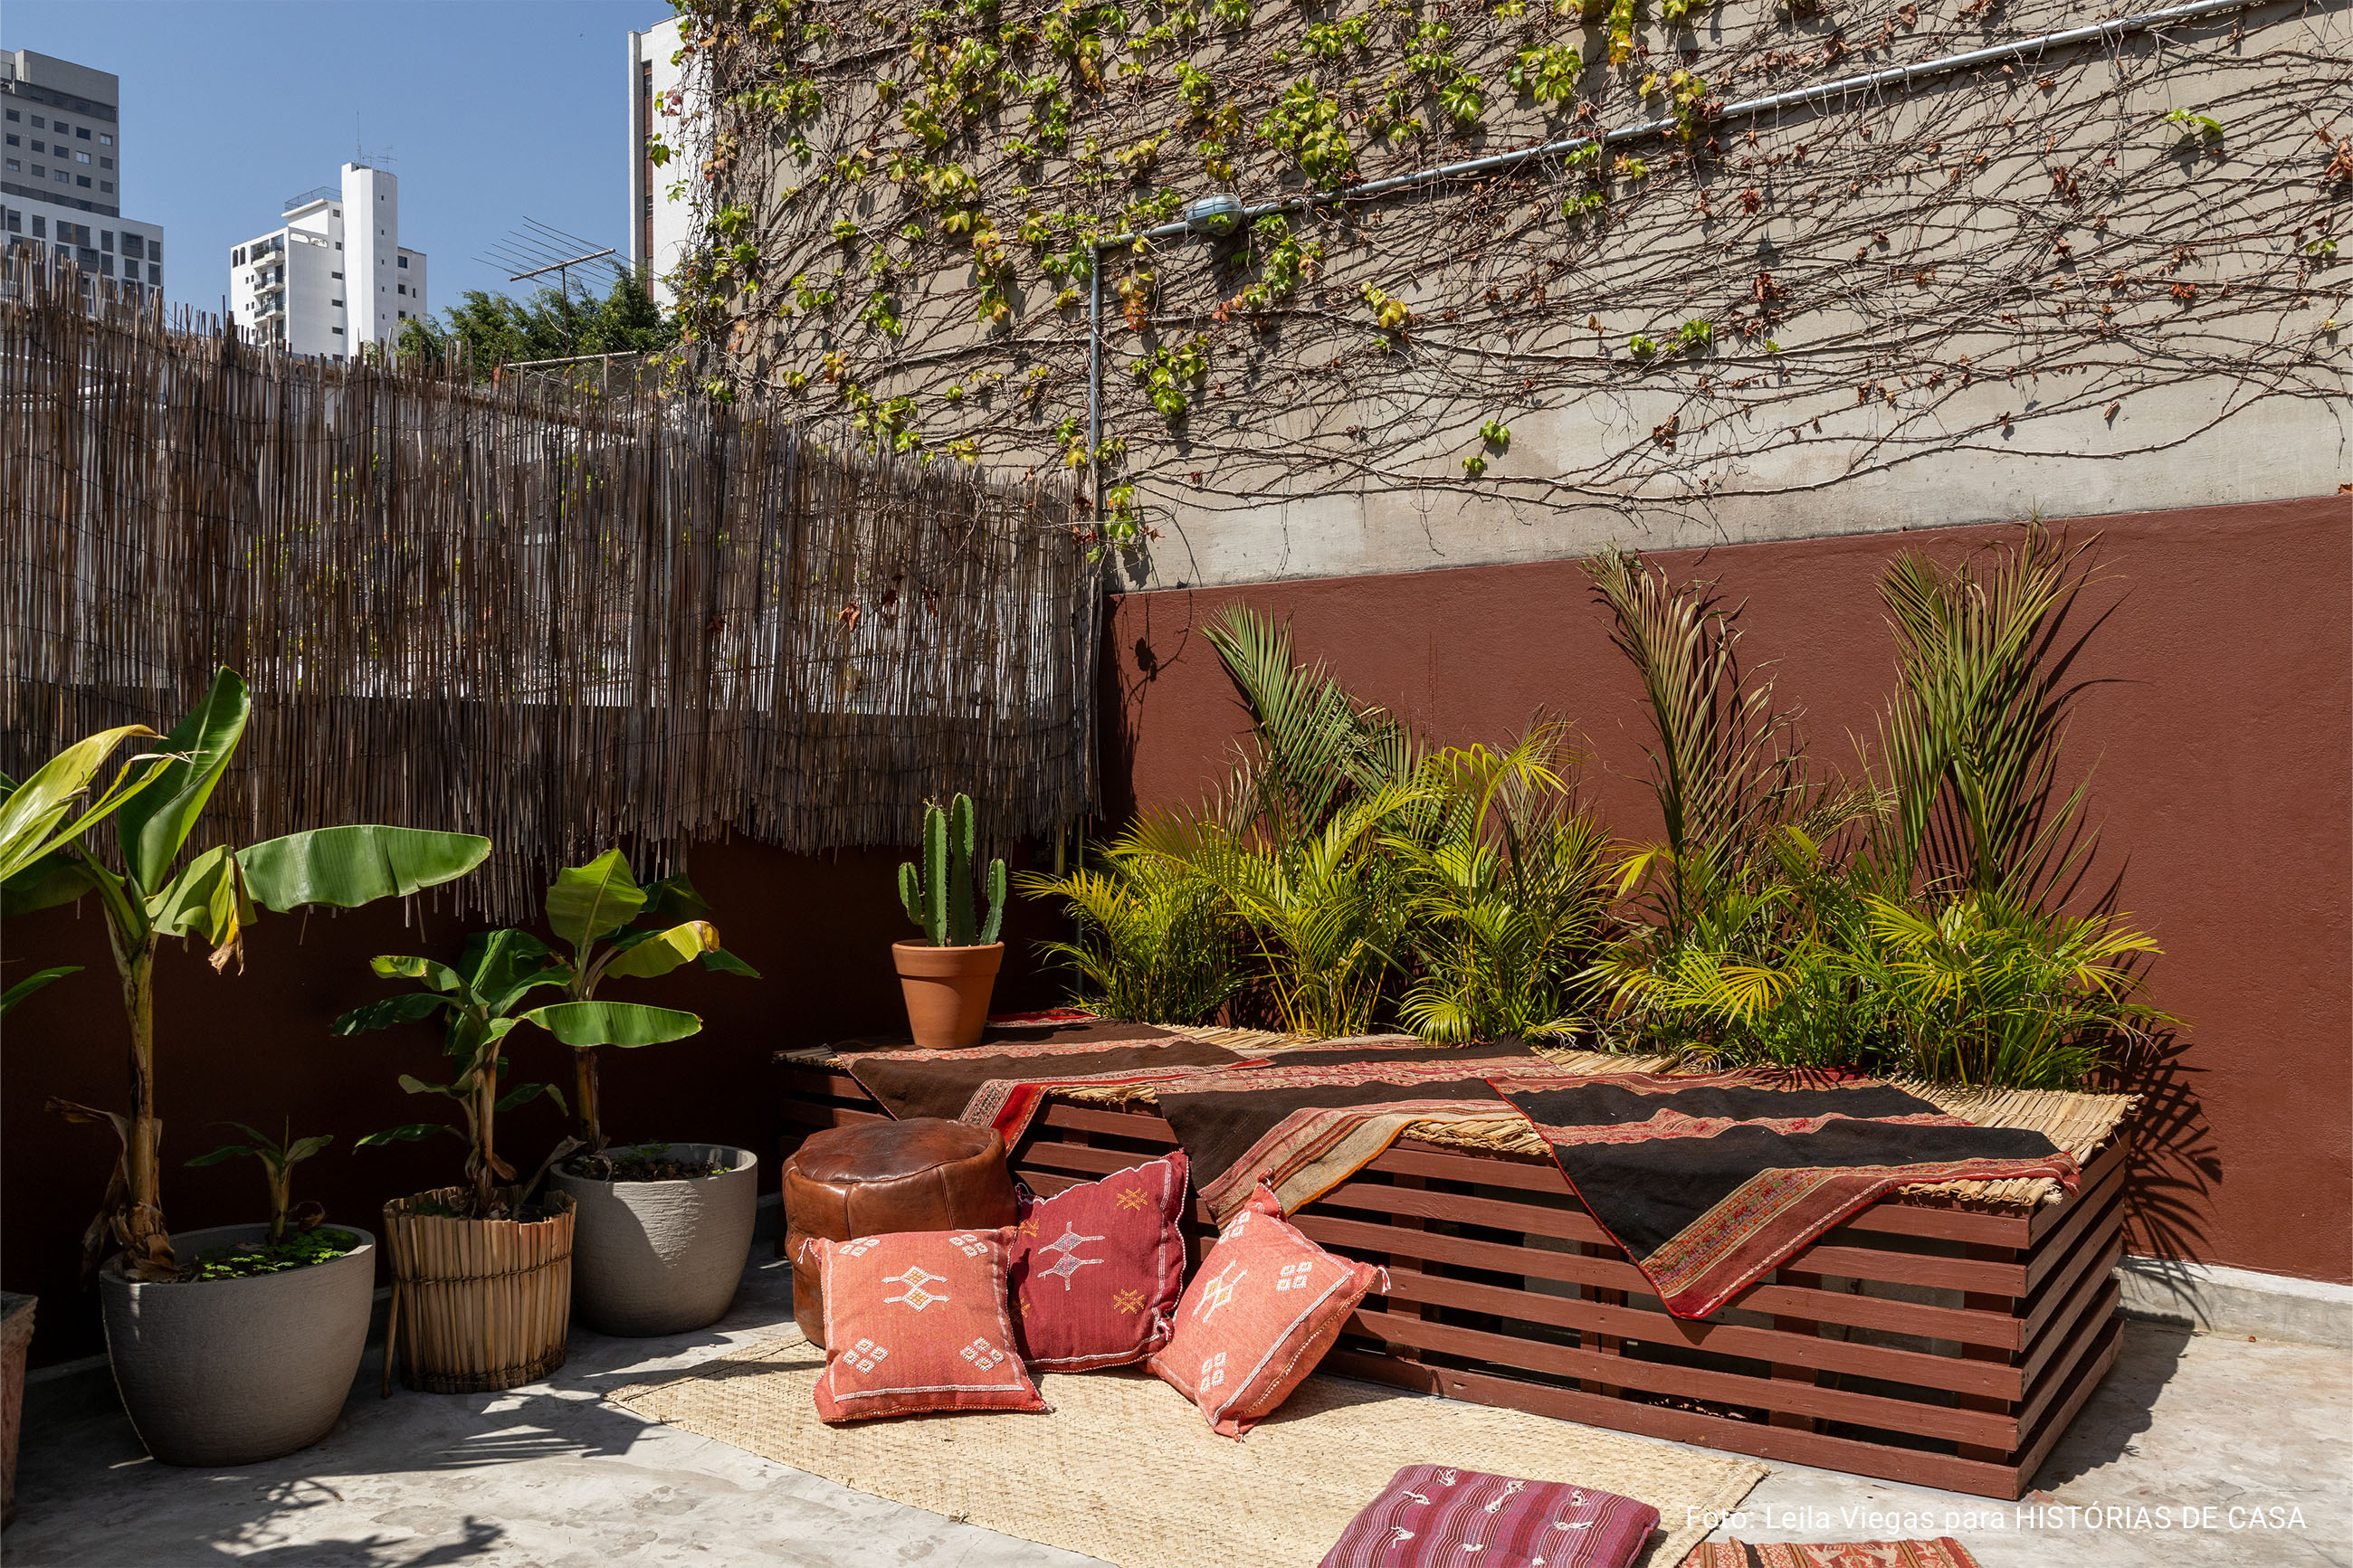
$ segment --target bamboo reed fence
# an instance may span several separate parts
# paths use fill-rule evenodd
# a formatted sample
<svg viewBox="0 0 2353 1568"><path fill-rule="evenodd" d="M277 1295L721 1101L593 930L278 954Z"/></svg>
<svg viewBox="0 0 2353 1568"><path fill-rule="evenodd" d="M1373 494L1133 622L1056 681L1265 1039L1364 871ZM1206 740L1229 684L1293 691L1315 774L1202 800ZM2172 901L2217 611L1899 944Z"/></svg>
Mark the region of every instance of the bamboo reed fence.
<svg viewBox="0 0 2353 1568"><path fill-rule="evenodd" d="M453 889L460 904L499 920L528 916L553 867L624 842L645 867L666 870L689 841L741 833L801 851L908 842L923 800L968 790L992 841L1050 836L1091 805L1095 637L1101 590L1069 487L1052 479L1001 483L960 462L879 456L769 406L514 376L486 384L402 366L290 356L195 314L170 321L17 258L0 282L0 766L16 775L85 732L134 720L168 727L225 662L248 680L256 708L238 762L213 799L206 831L242 838L363 820L481 833L497 846L491 863Z"/></svg>

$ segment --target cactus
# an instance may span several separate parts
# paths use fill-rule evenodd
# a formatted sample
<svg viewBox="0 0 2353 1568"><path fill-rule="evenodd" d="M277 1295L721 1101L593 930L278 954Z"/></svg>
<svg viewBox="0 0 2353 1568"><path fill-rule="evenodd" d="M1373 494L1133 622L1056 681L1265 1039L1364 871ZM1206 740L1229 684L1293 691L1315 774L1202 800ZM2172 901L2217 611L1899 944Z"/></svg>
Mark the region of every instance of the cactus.
<svg viewBox="0 0 2353 1568"><path fill-rule="evenodd" d="M987 914L977 921L972 859L976 845L975 811L969 796L959 794L944 814L936 804L926 805L922 843L922 864L902 863L899 870L899 890L906 913L933 946L987 945L997 942L1008 880L1003 860L991 859L987 871Z"/></svg>

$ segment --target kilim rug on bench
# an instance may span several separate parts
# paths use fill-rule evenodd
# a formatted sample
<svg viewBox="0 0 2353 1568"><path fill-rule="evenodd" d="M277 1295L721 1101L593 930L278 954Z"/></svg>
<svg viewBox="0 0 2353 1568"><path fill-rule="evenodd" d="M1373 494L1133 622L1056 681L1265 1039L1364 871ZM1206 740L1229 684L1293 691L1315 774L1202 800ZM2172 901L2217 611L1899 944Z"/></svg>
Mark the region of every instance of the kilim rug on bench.
<svg viewBox="0 0 2353 1568"><path fill-rule="evenodd" d="M919 1415L829 1427L817 1418L811 1392L824 1358L796 1332L607 1395L638 1415L873 1495L1129 1568L1314 1568L1359 1511L1383 1491L1402 1465L1421 1462L1599 1489L1658 1508L1662 1527L1640 1562L1646 1568L1673 1568L1707 1531L1702 1519L1734 1510L1767 1468L1745 1458L1687 1448L1508 1410L1313 1375L1241 1442L1215 1435L1183 1394L1138 1370L1041 1374L1037 1382L1052 1412Z"/></svg>
<svg viewBox="0 0 2353 1568"><path fill-rule="evenodd" d="M1247 1199L1262 1178L1290 1213L1345 1181L1415 1123L1515 1121L1518 1115L1489 1085L1486 1075L1499 1071L1538 1075L1555 1070L1528 1046L1516 1039L1446 1048L1395 1037L1377 1037L1282 1052L1265 1063L1158 1085L1155 1102L1191 1162L1196 1189L1220 1226Z"/></svg>
<svg viewBox="0 0 2353 1568"><path fill-rule="evenodd" d="M2073 1189L2080 1174L2075 1161L2041 1132L1975 1125L1889 1084L1838 1072L1753 1068L1723 1074L1494 1078L1495 1089L1528 1118L1578 1197L1655 1289L1667 1311L1680 1318L1702 1318L1839 1222L1900 1186L1947 1181L2051 1176Z"/></svg>
<svg viewBox="0 0 2353 1568"><path fill-rule="evenodd" d="M980 1045L966 1049L860 1048L866 1042L848 1041L837 1047L839 1064L895 1118L936 1117L997 1128L1009 1148L1017 1142L1050 1091L1060 1087L1148 1084L1240 1066L1257 1058L1187 1036L1144 1025L1098 1021L1066 1025L1043 1031L986 1034Z"/></svg>

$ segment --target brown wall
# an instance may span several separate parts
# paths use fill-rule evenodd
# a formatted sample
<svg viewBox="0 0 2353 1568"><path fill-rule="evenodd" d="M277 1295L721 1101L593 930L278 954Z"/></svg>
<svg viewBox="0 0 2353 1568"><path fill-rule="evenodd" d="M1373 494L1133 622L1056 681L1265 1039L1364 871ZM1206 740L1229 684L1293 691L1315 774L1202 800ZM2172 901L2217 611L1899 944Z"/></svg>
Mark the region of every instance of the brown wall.
<svg viewBox="0 0 2353 1568"><path fill-rule="evenodd" d="M2328 1281L2353 1281L2353 1093L2348 902L2353 902L2353 500L2344 497L2081 520L2071 533L2102 532L2102 576L2080 604L2084 618L2102 617L2077 673L2093 683L2071 731L2069 765L2096 764L2091 815L2105 826L2098 868L2167 951L2152 970L2153 1001L2187 1020L2168 1067L2148 1079L2137 1194L2138 1249ZM1210 781L1243 718L1198 623L1236 599L1291 620L1301 656L1324 658L1352 692L1405 713L1441 743L1496 739L1521 729L1539 709L1579 726L1590 745L1587 788L1620 836L1654 836L1636 684L1575 561L1131 595L1115 606L1106 675L1107 773L1116 806L1195 798ZM1893 646L1873 588L1890 554L1915 543L1947 558L2009 531L1972 529L1754 544L1656 557L1672 574L1716 576L1732 601L1746 601L1745 656L1775 662L1784 699L1803 704L1817 758L1846 763L1893 683Z"/></svg>
<svg viewBox="0 0 2353 1568"><path fill-rule="evenodd" d="M208 1123L234 1118L275 1132L289 1114L298 1134L333 1132L336 1145L297 1170L296 1197L322 1200L332 1218L376 1229L385 1199L459 1180L462 1146L446 1139L354 1152L356 1138L386 1126L439 1119L448 1102L402 1095L396 1074L443 1079L438 1033L426 1025L343 1038L327 1032L337 1014L396 987L369 974L365 960L383 952L455 958L470 925L426 907L406 924L399 907L266 918L248 939L246 973L215 977L199 952L168 944L156 965L158 1100L165 1120L164 1200L169 1222L181 1230L261 1218L266 1191L252 1160L188 1171L183 1162L235 1136ZM695 848L690 867L729 948L764 973L757 982L694 971L612 989L611 996L693 1009L707 1021L699 1037L603 1057L607 1129L617 1139L677 1138L740 1144L760 1155L764 1190L774 1191L777 1119L771 1052L904 1025L887 944L913 932L895 896L896 852L874 851L817 859L741 840ZM5 1114L0 1152L0 1281L41 1297L33 1354L38 1366L101 1349L91 1294L77 1284L79 1236L102 1194L115 1141L104 1127L69 1126L41 1110L49 1094L117 1110L126 1096L123 1024L100 920L93 906L9 920L0 932L10 978L57 962L87 966L25 1004L9 1020L0 1060ZM535 1165L563 1130L560 1116L543 1100L501 1119L501 1152L519 1168ZM569 1083L568 1053L533 1030L514 1037L517 1076ZM1008 963L997 997L1005 1009L1055 1001L1059 988L1024 964ZM1050 910L1016 900L1006 914L1006 939L1016 954L1055 930Z"/></svg>

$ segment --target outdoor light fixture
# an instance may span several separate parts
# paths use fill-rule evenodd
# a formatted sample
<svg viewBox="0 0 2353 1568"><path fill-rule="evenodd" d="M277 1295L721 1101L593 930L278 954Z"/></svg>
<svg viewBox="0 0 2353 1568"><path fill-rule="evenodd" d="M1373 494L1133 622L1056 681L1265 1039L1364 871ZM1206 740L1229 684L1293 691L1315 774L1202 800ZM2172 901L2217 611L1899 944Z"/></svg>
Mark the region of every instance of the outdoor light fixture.
<svg viewBox="0 0 2353 1568"><path fill-rule="evenodd" d="M1193 233L1211 237L1219 237L1232 231L1242 216L1242 206L1239 197L1231 194L1219 194L1198 198L1188 203L1184 209L1184 223L1187 229Z"/></svg>

